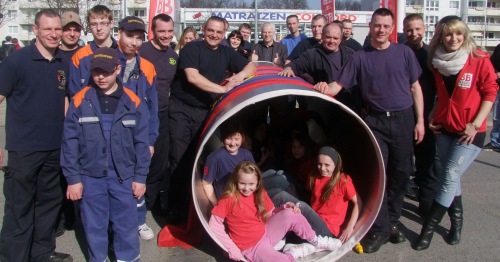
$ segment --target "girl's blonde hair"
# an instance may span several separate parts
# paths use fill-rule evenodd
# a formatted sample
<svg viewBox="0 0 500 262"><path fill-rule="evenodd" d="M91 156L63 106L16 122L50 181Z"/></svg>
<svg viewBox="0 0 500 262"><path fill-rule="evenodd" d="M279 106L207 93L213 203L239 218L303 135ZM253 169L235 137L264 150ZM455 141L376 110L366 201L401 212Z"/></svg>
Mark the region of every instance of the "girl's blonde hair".
<svg viewBox="0 0 500 262"><path fill-rule="evenodd" d="M429 44L428 59L427 63L428 63L429 68L433 68L432 61L435 55L437 49L441 46L443 46L442 42L446 33L453 32L461 33L464 37L464 41L461 48L466 50L468 53L474 57L481 57L484 55L477 51L484 49L476 44L468 27L462 20L459 16L446 16L441 19L436 25L434 35Z"/></svg>
<svg viewBox="0 0 500 262"><path fill-rule="evenodd" d="M347 181L347 176L342 176L343 167L343 163L340 154L338 154L338 159L337 164L330 156L325 154L319 153L318 156L323 155L330 157L335 164L335 169L334 167L333 173L330 179L323 189L321 194L320 203L324 203L327 202L331 195L335 186L341 181L344 185ZM310 188L313 189L315 185L315 178L322 176L317 168L312 174L309 179Z"/></svg>
<svg viewBox="0 0 500 262"><path fill-rule="evenodd" d="M256 191L252 194L254 195L254 199L257 209L259 219L263 222L266 223L268 219L268 213L265 207L264 203L264 199L262 185L263 184L261 171L256 164L250 161L244 160L236 166L227 183L226 188L222 196L222 198L236 197L232 205L231 212L233 211L234 205L238 204L240 196L240 193L238 189L239 173L254 174L257 178L257 182Z"/></svg>
<svg viewBox="0 0 500 262"><path fill-rule="evenodd" d="M186 34L189 33L193 33L195 39L198 39L198 33L194 27L186 27L183 31L182 35L180 36L179 41L175 48L175 52L176 51L180 50L187 44L184 39Z"/></svg>

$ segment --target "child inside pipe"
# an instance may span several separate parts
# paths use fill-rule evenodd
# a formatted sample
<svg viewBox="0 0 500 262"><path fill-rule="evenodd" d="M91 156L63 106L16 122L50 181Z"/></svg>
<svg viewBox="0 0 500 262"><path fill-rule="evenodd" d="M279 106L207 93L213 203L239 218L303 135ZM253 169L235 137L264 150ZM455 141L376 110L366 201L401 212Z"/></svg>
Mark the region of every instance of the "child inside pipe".
<svg viewBox="0 0 500 262"><path fill-rule="evenodd" d="M209 154L204 165L202 185L208 199L213 206L217 205L217 200L222 194L225 186L236 165L245 160L255 162L253 157L250 151L244 148L240 148L245 141L245 137L242 126L238 121L232 120L234 121L226 121L221 127L221 138L223 146Z"/></svg>
<svg viewBox="0 0 500 262"><path fill-rule="evenodd" d="M209 222L209 226L228 251L230 258L236 261L294 261L298 258L307 256L315 252L326 250L334 251L342 245L338 239L327 237L317 236L315 232L300 211L299 207L289 202L278 208L274 208L273 203L263 188L261 172L255 163L248 161L243 161L236 167L229 180L225 191L218 203L214 208ZM292 244L285 245L283 252L277 251L273 247L290 231L309 242L296 245ZM225 223L228 227L226 232Z"/></svg>
<svg viewBox="0 0 500 262"><path fill-rule="evenodd" d="M328 146L324 146L319 149L317 164L317 168L310 178L310 188L312 189L311 206L318 215L322 218L333 235L337 237L344 243L352 235L354 227L361 211L362 205L361 200L357 194L351 179L347 174L343 173L342 159L338 152L333 148ZM348 208L349 201L354 205L348 222L341 232L340 227L344 222Z"/></svg>

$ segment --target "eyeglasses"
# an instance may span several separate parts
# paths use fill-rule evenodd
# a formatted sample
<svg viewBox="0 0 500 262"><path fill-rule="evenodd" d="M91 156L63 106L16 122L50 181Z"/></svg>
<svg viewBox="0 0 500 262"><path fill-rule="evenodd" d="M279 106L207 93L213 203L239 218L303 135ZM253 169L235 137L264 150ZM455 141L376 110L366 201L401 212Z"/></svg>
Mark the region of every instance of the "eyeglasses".
<svg viewBox="0 0 500 262"><path fill-rule="evenodd" d="M107 22L98 22L100 23L95 22L89 23L90 27L95 28L99 27L98 26L102 27L106 27L110 25L112 23L109 21Z"/></svg>

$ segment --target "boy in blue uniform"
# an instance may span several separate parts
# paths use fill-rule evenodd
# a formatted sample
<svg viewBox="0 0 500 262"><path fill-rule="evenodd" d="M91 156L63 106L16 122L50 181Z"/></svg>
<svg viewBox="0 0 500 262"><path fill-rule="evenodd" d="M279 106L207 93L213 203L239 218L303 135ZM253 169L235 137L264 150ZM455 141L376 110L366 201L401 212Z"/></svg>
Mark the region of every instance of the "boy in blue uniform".
<svg viewBox="0 0 500 262"><path fill-rule="evenodd" d="M144 103L129 89L116 79L121 69L117 50L105 47L101 47L94 52L90 67L92 74L93 84L79 91L73 98L65 119L61 157L61 165L68 184L67 197L74 201L81 200L81 216L89 248L89 261L105 261L108 249L108 223L111 221L115 254L117 261L139 261L140 245L137 233L137 217L136 198L142 197L145 191L145 183L150 161L150 154L148 146L148 125L149 113Z"/></svg>

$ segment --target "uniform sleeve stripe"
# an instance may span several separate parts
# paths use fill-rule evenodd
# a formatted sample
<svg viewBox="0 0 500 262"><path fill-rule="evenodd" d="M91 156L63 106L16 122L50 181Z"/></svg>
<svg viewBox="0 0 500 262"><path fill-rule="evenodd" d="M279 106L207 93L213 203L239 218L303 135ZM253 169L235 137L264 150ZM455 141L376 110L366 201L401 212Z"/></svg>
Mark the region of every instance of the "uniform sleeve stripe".
<svg viewBox="0 0 500 262"><path fill-rule="evenodd" d="M141 101L139 97L136 94L135 95L133 91L125 87L123 88L125 92L135 104L136 108L138 107Z"/></svg>

